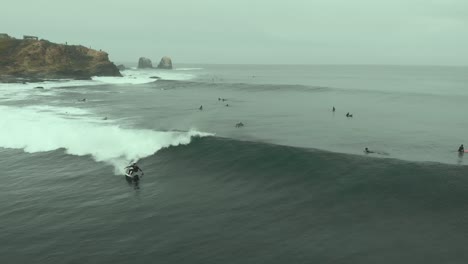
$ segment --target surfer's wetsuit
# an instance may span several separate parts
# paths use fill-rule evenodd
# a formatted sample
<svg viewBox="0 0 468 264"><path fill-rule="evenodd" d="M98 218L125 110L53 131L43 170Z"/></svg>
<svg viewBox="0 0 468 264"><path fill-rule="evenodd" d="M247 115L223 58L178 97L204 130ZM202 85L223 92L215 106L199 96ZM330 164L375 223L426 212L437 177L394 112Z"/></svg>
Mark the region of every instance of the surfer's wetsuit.
<svg viewBox="0 0 468 264"><path fill-rule="evenodd" d="M141 171L141 177L144 173L135 163L131 165L126 167L127 168L129 169L127 175L126 174L126 179L129 184L133 183L135 189L139 189L139 185L140 175L134 173ZM133 174L135 175L132 175Z"/></svg>
<svg viewBox="0 0 468 264"><path fill-rule="evenodd" d="M128 175L126 178L128 183L133 183L135 189L139 189L139 181L141 177L144 173L136 164L133 164L129 166L126 168L130 168L128 174L132 176L129 177ZM141 171L141 176L138 174L131 175L134 173L138 172Z"/></svg>
<svg viewBox="0 0 468 264"><path fill-rule="evenodd" d="M135 164L133 164L125 168L130 168L129 173L130 175L135 172L142 171L143 174L143 171ZM139 179L138 175L135 175L135 180L139 180Z"/></svg>
<svg viewBox="0 0 468 264"><path fill-rule="evenodd" d="M137 165L133 165L135 166L132 166L132 172L137 172L141 170Z"/></svg>
<svg viewBox="0 0 468 264"><path fill-rule="evenodd" d="M460 153L464 153L464 148L463 144L459 147L458 152Z"/></svg>

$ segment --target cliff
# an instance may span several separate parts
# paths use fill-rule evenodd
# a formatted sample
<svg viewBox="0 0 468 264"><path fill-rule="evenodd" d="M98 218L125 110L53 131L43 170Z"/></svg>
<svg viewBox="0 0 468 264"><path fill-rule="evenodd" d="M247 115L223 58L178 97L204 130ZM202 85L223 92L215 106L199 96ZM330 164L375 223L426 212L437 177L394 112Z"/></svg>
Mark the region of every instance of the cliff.
<svg viewBox="0 0 468 264"><path fill-rule="evenodd" d="M0 40L0 82L2 79L15 78L88 78L92 76L121 76L120 72L114 64L110 61L106 52L90 49L83 46L58 44L43 40L21 40L3 36Z"/></svg>

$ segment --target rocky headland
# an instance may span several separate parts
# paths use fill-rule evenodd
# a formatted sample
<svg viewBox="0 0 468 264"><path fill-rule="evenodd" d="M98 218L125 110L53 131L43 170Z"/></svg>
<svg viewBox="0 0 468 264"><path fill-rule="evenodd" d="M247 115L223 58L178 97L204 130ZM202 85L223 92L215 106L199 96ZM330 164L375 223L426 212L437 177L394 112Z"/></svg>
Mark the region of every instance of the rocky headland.
<svg viewBox="0 0 468 264"><path fill-rule="evenodd" d="M74 79L88 79L93 76L122 76L115 64L110 61L106 52L94 50L80 45L74 45L58 44L45 40L39 40L34 37L22 39L12 38L5 34L0 34L0 81L11 81L19 78L31 80L71 78Z"/></svg>

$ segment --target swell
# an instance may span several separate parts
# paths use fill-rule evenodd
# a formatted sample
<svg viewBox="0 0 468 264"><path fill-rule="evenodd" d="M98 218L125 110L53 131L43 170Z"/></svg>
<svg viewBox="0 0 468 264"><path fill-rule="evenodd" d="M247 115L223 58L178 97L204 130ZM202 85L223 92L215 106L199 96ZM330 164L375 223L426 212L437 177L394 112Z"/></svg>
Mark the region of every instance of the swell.
<svg viewBox="0 0 468 264"><path fill-rule="evenodd" d="M404 207L409 204L416 205L420 208L435 210L443 210L456 207L465 207L465 202L468 198L468 180L465 176L467 167L434 163L410 162L393 159L372 158L352 155L252 142L247 142L215 137L195 138L189 145L165 149L142 161L143 166L159 171L164 163L164 173L176 177L189 177L194 174L202 175L207 181L230 182L267 191L288 193L294 196L298 194L314 197L322 197L318 200L330 205L339 202L346 204L353 201L368 203L382 202Z"/></svg>
<svg viewBox="0 0 468 264"><path fill-rule="evenodd" d="M465 97L467 96L464 92L442 93L438 91L424 91L402 90L383 90L379 87L361 88L338 87L332 86L304 85L296 84L250 83L220 82L195 81L181 80L159 80L148 85L167 90L172 89L198 89L202 88L223 89L230 89L238 91L257 92L293 92L309 92L313 93L320 92L337 92L344 93L361 94L365 95L369 94L390 95L404 96L421 97L439 97L458 98L461 96Z"/></svg>
<svg viewBox="0 0 468 264"><path fill-rule="evenodd" d="M325 91L334 89L330 87L314 86L305 85L283 84L266 84L244 83L215 82L197 81L164 80L159 80L151 84L159 89L162 88L166 89L185 88L194 88L192 89L201 88L231 89L254 91L289 91L293 90L298 91L312 91L310 92Z"/></svg>

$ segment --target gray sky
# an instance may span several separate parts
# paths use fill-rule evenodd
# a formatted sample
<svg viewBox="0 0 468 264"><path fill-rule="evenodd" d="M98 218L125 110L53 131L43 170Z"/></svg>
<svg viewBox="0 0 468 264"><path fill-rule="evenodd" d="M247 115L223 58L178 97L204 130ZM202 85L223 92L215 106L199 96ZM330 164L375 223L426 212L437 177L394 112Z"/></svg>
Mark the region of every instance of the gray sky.
<svg viewBox="0 0 468 264"><path fill-rule="evenodd" d="M4 32L19 38L24 34L36 35L54 42L84 45L107 51L114 62L136 62L140 56L150 57L155 64L162 56L168 55L177 63L227 63L264 64L399 64L468 65L468 0L247 0L104 0L3 0L0 18L0 33Z"/></svg>

